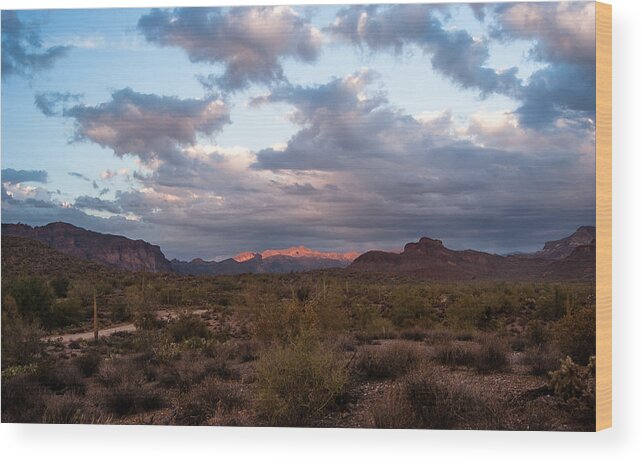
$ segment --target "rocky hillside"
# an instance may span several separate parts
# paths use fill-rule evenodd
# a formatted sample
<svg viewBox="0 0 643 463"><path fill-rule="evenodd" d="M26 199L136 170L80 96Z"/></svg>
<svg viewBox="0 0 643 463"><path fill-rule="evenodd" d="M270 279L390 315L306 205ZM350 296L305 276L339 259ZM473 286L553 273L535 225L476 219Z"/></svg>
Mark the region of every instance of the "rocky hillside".
<svg viewBox="0 0 643 463"><path fill-rule="evenodd" d="M112 268L134 271L165 272L171 271L171 264L165 257L158 246L146 242L142 240L132 240L122 236L99 233L83 229L67 223L57 222L39 227L33 227L22 224L2 224L2 236L17 236L38 241L65 254L96 262Z"/></svg>
<svg viewBox="0 0 643 463"><path fill-rule="evenodd" d="M582 227L573 235L561 240L547 243L541 254L501 256L473 250L456 251L446 248L440 240L423 237L416 243L408 243L401 253L370 251L358 257L347 269L355 271L404 274L422 278L445 280L497 279L516 280L590 280L595 278L595 240L589 241L587 237L593 227Z"/></svg>
<svg viewBox="0 0 643 463"><path fill-rule="evenodd" d="M16 236L7 236L3 235L1 239L2 253L1 265L3 279L24 275L31 275L49 278L53 276L82 277L88 279L95 278L99 279L108 275L112 272L104 266L94 262L62 253L38 241Z"/></svg>
<svg viewBox="0 0 643 463"><path fill-rule="evenodd" d="M595 246L596 230L594 226L581 226L571 235L559 240L546 242L542 250L536 253L525 255L528 256L556 260L568 257L580 246Z"/></svg>

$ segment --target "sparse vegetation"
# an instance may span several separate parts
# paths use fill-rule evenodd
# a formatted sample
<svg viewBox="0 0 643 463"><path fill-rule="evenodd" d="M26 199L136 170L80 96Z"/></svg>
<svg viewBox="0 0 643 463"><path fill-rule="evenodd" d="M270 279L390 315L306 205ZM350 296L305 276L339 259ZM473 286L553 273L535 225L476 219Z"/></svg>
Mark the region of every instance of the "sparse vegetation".
<svg viewBox="0 0 643 463"><path fill-rule="evenodd" d="M357 275L331 270L296 274L195 277L108 271L90 264L78 272L66 257L52 256L49 263L33 258L30 274L21 260L5 260L3 247L2 362L2 421L73 423L160 423L185 425L222 424L336 426L373 426L385 428L557 429L592 429L593 382L591 356L595 354L593 285L589 283L427 282L399 276ZM96 292L101 329L132 320L137 330L101 337L96 344L90 337L72 342L55 340L60 333L92 330L91 311ZM529 393L545 386L553 392L546 399ZM516 393L497 392L515 383ZM20 269L20 273L7 272L8 264ZM48 253L36 245L33 252Z"/></svg>

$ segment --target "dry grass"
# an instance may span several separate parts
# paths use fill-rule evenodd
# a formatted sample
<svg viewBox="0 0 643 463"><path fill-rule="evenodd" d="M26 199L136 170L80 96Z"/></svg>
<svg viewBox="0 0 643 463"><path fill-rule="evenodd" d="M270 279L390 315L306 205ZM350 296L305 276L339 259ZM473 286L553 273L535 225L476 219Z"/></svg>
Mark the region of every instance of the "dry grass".
<svg viewBox="0 0 643 463"><path fill-rule="evenodd" d="M408 342L400 341L392 341L380 346L364 348L358 356L355 367L358 374L368 379L381 379L396 378L405 374L421 360L423 353L419 347Z"/></svg>

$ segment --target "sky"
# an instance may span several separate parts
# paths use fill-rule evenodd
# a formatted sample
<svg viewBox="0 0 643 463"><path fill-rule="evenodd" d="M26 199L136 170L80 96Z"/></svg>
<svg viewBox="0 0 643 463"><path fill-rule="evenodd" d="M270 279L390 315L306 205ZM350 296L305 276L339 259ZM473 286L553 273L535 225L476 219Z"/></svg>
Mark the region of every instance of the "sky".
<svg viewBox="0 0 643 463"><path fill-rule="evenodd" d="M167 258L221 259L243 252L302 245L326 251L394 250L425 235L442 240L451 249L476 249L499 253L540 250L545 241L569 236L578 226L595 224L595 23L593 2L548 3L241 7L225 8L99 9L2 11L2 222L41 225L58 220L101 232L120 234L160 245Z"/></svg>

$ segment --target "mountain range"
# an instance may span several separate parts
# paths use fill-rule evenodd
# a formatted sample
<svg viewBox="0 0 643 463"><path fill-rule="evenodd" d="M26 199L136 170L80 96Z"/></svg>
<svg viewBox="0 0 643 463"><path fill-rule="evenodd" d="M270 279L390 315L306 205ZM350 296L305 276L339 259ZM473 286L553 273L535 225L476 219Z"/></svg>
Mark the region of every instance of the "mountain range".
<svg viewBox="0 0 643 463"><path fill-rule="evenodd" d="M560 240L547 242L541 251L528 254L517 254L505 256L473 250L452 250L445 247L442 241L424 237L416 243L407 243L401 253L370 251L361 255L349 266L347 270L402 274L423 278L448 280L489 279L524 280L557 279L588 280L595 279L595 258L596 254L595 227L584 226L579 228L571 235Z"/></svg>
<svg viewBox="0 0 643 463"><path fill-rule="evenodd" d="M402 252L369 251L359 256L355 253L339 253L315 251L302 246L258 252L245 252L219 262L196 259L190 261L168 260L159 247L141 240L132 240L123 236L98 233L57 221L41 227L33 227L22 224L2 224L2 235L19 237L38 241L62 253L95 262L111 268L133 271L170 272L186 275L209 275L255 273L283 273L332 268L345 268L352 272L369 272L402 274L421 278L447 280L498 279L535 279L590 280L595 278L595 227L581 226L571 235L559 240L546 242L542 250L528 254L499 255L473 250L452 250L445 247L442 241L425 237L416 242L406 244Z"/></svg>

